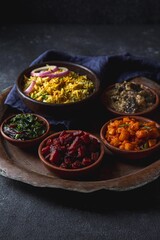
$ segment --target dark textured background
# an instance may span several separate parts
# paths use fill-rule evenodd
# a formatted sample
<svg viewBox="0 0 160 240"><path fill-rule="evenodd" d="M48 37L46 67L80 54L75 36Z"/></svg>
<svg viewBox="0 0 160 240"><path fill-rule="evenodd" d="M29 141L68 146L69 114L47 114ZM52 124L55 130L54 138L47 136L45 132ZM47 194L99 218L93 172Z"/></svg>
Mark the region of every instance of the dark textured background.
<svg viewBox="0 0 160 240"><path fill-rule="evenodd" d="M1 23L11 22L12 23L47 23L82 24L154 24L160 23L160 0L97 0L99 1L91 0L16 0L12 1L6 0L1 2L0 13L0 17Z"/></svg>
<svg viewBox="0 0 160 240"><path fill-rule="evenodd" d="M19 73L25 68L37 57L43 52L50 49L67 52L72 54L87 55L114 55L128 53L149 59L160 63L160 0L154 0L68 0L16 0L12 1L6 0L0 3L0 91L9 86L13 85ZM160 178L149 184L140 188L125 192L102 191L86 194L56 189L36 188L20 182L0 176L0 240L65 240L63 239L74 240L160 240L160 234L159 228L160 224Z"/></svg>

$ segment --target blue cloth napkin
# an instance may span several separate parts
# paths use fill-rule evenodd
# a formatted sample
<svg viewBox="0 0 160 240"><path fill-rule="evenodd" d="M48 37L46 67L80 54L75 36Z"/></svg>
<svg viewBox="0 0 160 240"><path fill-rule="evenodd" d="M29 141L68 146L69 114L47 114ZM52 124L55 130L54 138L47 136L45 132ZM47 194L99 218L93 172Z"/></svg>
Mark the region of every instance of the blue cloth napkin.
<svg viewBox="0 0 160 240"><path fill-rule="evenodd" d="M118 82L126 81L135 77L141 76L149 78L153 80L158 83L160 83L160 63L144 58L132 55L128 53L121 55L117 55L109 56L105 55L99 56L85 56L69 54L70 53L51 50L47 50L35 59L30 65L31 66L48 61L54 61L52 60L61 61L67 61L82 65L92 70L99 78L101 83L102 89L113 83ZM23 112L31 112L23 103L19 97L17 93L15 83L7 97L4 103ZM74 125L72 119L68 120L56 120L52 119L48 119L51 123L63 129L71 129Z"/></svg>

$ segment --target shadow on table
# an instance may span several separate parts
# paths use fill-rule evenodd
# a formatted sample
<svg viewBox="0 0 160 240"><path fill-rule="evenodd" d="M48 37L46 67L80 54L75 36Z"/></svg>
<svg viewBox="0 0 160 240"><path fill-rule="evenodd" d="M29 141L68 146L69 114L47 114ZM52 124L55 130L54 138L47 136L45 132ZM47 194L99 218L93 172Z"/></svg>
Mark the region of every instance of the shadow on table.
<svg viewBox="0 0 160 240"><path fill-rule="evenodd" d="M128 191L121 192L102 190L96 192L88 193L83 193L65 190L59 189L55 189L34 187L20 182L12 181L8 179L5 181L9 181L7 184L11 186L17 193L22 192L22 197L28 196L41 202L46 202L50 206L54 206L54 205L62 207L72 208L88 211L101 212L119 210L140 210L142 211L148 209L155 209L160 210L160 183L159 179L155 181L140 188Z"/></svg>

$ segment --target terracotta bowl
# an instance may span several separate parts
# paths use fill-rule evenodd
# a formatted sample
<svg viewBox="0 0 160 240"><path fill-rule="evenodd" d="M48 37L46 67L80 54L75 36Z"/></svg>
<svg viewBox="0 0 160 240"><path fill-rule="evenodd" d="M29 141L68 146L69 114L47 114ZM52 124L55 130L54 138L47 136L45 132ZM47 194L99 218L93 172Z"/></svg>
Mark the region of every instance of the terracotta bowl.
<svg viewBox="0 0 160 240"><path fill-rule="evenodd" d="M55 133L49 136L40 143L38 150L39 157L42 162L47 169L55 174L60 177L66 179L76 179L74 180L84 179L92 177L96 170L100 165L103 159L104 153L104 147L99 138L90 133L79 130L66 130L59 132Z"/></svg>
<svg viewBox="0 0 160 240"><path fill-rule="evenodd" d="M50 128L50 124L49 124L48 120L41 116L37 114L35 114L29 113L29 114L34 116L38 118L36 119L41 122L43 125L45 129L45 132L37 137L32 139L28 139L24 140L17 139L7 134L9 133L4 132L4 128L6 124L8 124L11 119L18 115L19 114L15 114L10 116L3 120L2 124L1 122L0 130L1 134L5 140L14 145L21 148L26 148L31 147L38 146L41 141L45 138L46 138L49 133ZM28 114L26 113L27 114L22 114L24 115Z"/></svg>
<svg viewBox="0 0 160 240"><path fill-rule="evenodd" d="M153 94L155 100L152 105L148 107L143 110L134 112L125 112L119 111L111 106L110 98L109 92L115 88L116 83L107 87L103 92L101 96L101 101L105 109L114 116L127 116L131 115L138 116L142 116L146 117L150 115L156 110L158 106L160 101L159 96L156 91L149 87L143 84L144 89L148 91L150 91L151 94ZM141 86L140 85L139 83L133 83L136 84L137 86ZM128 100L126 100L126 104L128 104ZM119 102L119 97L118 100Z"/></svg>
<svg viewBox="0 0 160 240"><path fill-rule="evenodd" d="M109 129L108 131L108 125L112 122L118 120L118 121L128 117L125 116L119 116L108 121L101 127L100 132L100 137L102 141L108 150L117 157L119 157L116 159L124 159L131 160L142 159L146 158L152 154L153 154L160 150L160 125L156 122L155 122L150 119L140 116L129 116L129 117L134 119L137 121L148 123L154 122L157 129L158 133L156 137L157 141L155 145L149 147L138 149L134 149L134 150L129 146L131 145L126 145L125 149L123 146L120 150L120 145L117 144L120 144L116 142L117 140L118 139L114 139L114 144L109 141L109 138L112 139L109 137L106 137L106 133L110 133L111 135L110 134L111 137L114 136L115 132L113 131L120 132L117 129L112 131L112 129ZM127 142L131 143L130 136L127 141ZM123 140L122 135L121 136L119 139ZM138 134L139 138L140 136L140 132L136 134ZM148 128L149 130L149 127L146 127L146 129ZM148 142L146 141L147 143L144 144L148 144ZM123 124L120 126L119 124L120 128ZM133 131L136 132L136 131L137 130ZM143 146L148 146L146 145L145 145Z"/></svg>
<svg viewBox="0 0 160 240"><path fill-rule="evenodd" d="M92 105L93 106L97 99L99 95L100 91L100 81L93 71L81 65L75 64L75 63L59 61L53 61L51 62L46 62L26 68L18 77L16 83L17 90L18 94L24 103L29 109L38 114L40 114L48 116L54 116L54 118L61 119L67 119L71 117L78 117L83 115L86 111L90 111ZM82 100L77 101L68 103L48 103L36 100L26 95L23 90L24 82L24 76L28 77L30 76L32 71L38 68L46 66L47 65L55 65L58 67L64 67L68 69L70 71L72 71L81 75L86 75L94 84L94 91L87 97Z"/></svg>

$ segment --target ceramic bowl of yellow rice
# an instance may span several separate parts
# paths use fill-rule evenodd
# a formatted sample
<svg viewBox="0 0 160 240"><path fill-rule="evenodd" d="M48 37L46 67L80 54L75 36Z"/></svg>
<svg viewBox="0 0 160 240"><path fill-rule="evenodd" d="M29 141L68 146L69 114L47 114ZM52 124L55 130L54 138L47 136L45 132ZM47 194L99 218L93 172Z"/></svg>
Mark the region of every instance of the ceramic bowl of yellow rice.
<svg viewBox="0 0 160 240"><path fill-rule="evenodd" d="M49 62L44 62L27 68L21 72L17 79L16 83L17 91L19 96L27 107L32 111L39 114L43 114L49 116L54 116L55 118L68 119L74 117L79 117L87 111L93 107L96 102L100 92L100 83L99 79L94 72L87 68L81 65L70 62L58 61L51 61Z"/></svg>

